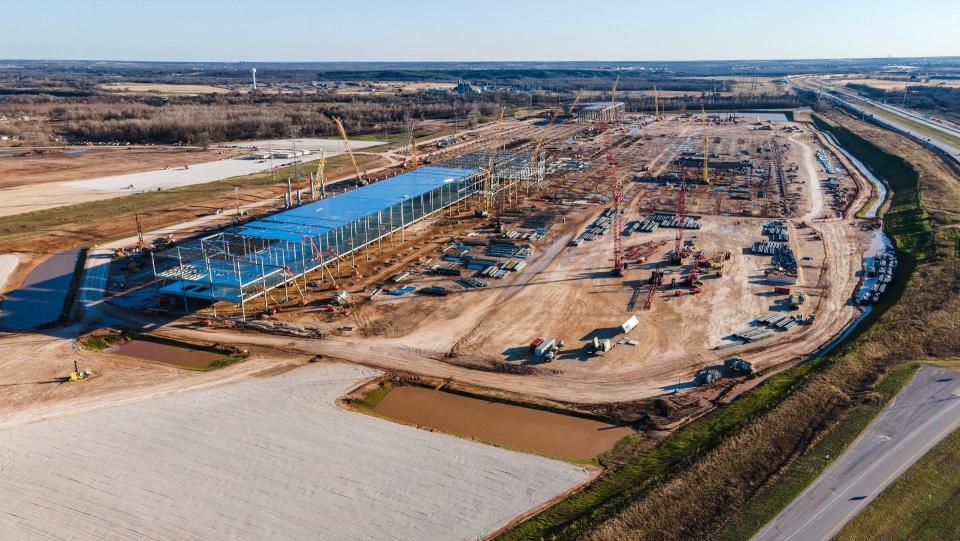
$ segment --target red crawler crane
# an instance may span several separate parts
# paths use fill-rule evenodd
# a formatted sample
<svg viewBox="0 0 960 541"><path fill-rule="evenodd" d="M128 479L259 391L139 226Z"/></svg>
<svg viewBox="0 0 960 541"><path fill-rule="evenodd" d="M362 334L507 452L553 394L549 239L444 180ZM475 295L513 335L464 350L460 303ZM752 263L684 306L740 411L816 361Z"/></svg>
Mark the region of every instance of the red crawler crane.
<svg viewBox="0 0 960 541"><path fill-rule="evenodd" d="M601 129L604 135L602 144L604 145L606 158L610 171L610 181L613 198L614 212L613 230L614 234L614 260L613 275L618 276L624 276L625 262L622 241L622 202L624 198L624 187L617 162L613 155L608 123L604 121L601 125Z"/></svg>
<svg viewBox="0 0 960 541"><path fill-rule="evenodd" d="M644 309L647 310L651 309L652 305L657 289L662 284L662 274L659 270L659 264L658 264L652 274L650 279L651 283L647 298L644 304Z"/></svg>
<svg viewBox="0 0 960 541"><path fill-rule="evenodd" d="M678 199L677 210L677 228L675 240L675 248L673 256L674 261L678 263L682 262L683 256L683 236L685 216L686 183L685 179L681 181L681 187Z"/></svg>
<svg viewBox="0 0 960 541"><path fill-rule="evenodd" d="M613 223L614 235L614 260L613 275L622 277L626 268L622 243L622 202L624 198L624 187L622 179L619 174L619 168L612 151L612 143L609 128L609 118L603 114L601 124L602 142L610 171L610 180L614 209L614 219ZM619 78L619 74L613 83L611 91L611 114L616 120L616 113L613 107L616 103L615 98Z"/></svg>

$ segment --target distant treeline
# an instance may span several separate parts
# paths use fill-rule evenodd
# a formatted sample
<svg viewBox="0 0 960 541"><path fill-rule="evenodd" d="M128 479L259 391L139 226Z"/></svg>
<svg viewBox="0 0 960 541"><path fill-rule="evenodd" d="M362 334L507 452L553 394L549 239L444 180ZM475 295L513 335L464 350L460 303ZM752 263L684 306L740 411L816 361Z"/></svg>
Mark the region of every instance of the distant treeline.
<svg viewBox="0 0 960 541"><path fill-rule="evenodd" d="M0 103L0 113L10 118L31 117L30 121L7 122L0 127L1 134L19 137L30 135L31 140L42 142L44 138L41 128L47 129L47 138L60 135L73 142L115 142L141 144L186 144L201 145L232 140L287 137L294 131L306 137L338 135L332 117L340 117L351 135L404 131L409 120L436 120L459 119L465 128L496 116L501 108L551 109L574 100L572 94L486 92L461 95L419 93L297 94L218 94L165 98L158 95L128 96L109 94L75 99L54 97L49 95L9 96ZM702 106L709 110L792 108L803 104L793 94L724 96L705 91L687 97L666 97L661 100L663 111L697 111ZM617 96L631 112L653 112L652 98L630 97L625 93Z"/></svg>
<svg viewBox="0 0 960 541"><path fill-rule="evenodd" d="M43 96L13 97L0 102L0 113L10 118L43 117L52 132L77 142L115 142L171 144L178 143L201 145L229 140L289 137L294 126L301 136L333 136L338 134L332 117L341 117L348 132L353 135L403 130L409 120L462 119L465 126L497 115L501 107L544 107L548 105L524 95L488 93L464 96L400 95L284 95L226 94L181 98L101 96L94 100L59 100ZM8 122L4 134L19 135ZM16 126L28 126L34 131L36 122L19 122Z"/></svg>
<svg viewBox="0 0 960 541"><path fill-rule="evenodd" d="M706 111L717 110L766 109L784 109L801 107L807 104L796 94L785 93L776 95L759 94L753 95L736 95L728 96L713 94L708 94L698 97L677 97L661 98L660 106L663 111L699 111L702 106ZM654 107L652 98L626 98L625 104L628 111L639 112L652 112Z"/></svg>

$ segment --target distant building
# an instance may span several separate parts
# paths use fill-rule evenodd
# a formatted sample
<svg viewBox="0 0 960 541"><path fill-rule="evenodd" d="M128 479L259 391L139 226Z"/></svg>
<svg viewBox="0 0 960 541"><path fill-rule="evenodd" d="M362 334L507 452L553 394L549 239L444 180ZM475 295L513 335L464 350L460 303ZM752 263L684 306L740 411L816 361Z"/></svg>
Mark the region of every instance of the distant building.
<svg viewBox="0 0 960 541"><path fill-rule="evenodd" d="M623 102L593 102L580 104L576 109L577 122L595 122L614 121L622 119L625 111L625 106Z"/></svg>
<svg viewBox="0 0 960 541"><path fill-rule="evenodd" d="M454 88L454 92L458 94L463 94L480 93L479 89L462 80L458 80L456 87Z"/></svg>

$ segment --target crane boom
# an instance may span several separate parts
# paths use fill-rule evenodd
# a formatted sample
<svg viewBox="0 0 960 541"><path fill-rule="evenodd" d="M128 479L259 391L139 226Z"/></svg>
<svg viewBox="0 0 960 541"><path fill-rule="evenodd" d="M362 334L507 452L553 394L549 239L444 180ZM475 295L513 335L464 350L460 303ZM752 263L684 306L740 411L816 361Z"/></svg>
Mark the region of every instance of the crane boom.
<svg viewBox="0 0 960 541"><path fill-rule="evenodd" d="M702 175L704 184L710 184L708 164L709 154L708 127L708 123L704 108L702 104L702 117L704 125L704 145L703 168Z"/></svg>
<svg viewBox="0 0 960 541"><path fill-rule="evenodd" d="M620 177L618 164L613 154L612 147L613 145L608 121L605 117L600 125L603 136L603 145L610 172L610 181L614 207L614 218L613 222L614 236L614 259L613 275L618 276L623 276L626 267L624 258L622 242L622 203L625 193L623 183ZM611 95L614 96L619 77L614 81Z"/></svg>
<svg viewBox="0 0 960 541"><path fill-rule="evenodd" d="M318 161L317 171L315 180L319 183L321 198L325 197L325 171L326 153L325 149L320 149L320 157Z"/></svg>
<svg viewBox="0 0 960 541"><path fill-rule="evenodd" d="M348 154L357 176L357 182L361 185L366 185L367 183L360 170L353 153L345 130L341 120L339 117L334 117L333 119L344 142L345 148Z"/></svg>
<svg viewBox="0 0 960 541"><path fill-rule="evenodd" d="M545 140L545 135L540 135L537 139L531 154L530 162L532 164L536 163L537 157L542 146ZM562 107L558 107L554 112L551 118L547 122L544 127L544 130L548 129L559 117L562 113Z"/></svg>
<svg viewBox="0 0 960 541"><path fill-rule="evenodd" d="M655 121L663 121L663 116L660 109L659 96L659 91L655 84L653 87L654 94L655 116Z"/></svg>
<svg viewBox="0 0 960 541"><path fill-rule="evenodd" d="M417 145L414 132L414 120L411 118L408 130L408 145L409 143L407 161L411 168L416 168L418 165L418 160Z"/></svg>

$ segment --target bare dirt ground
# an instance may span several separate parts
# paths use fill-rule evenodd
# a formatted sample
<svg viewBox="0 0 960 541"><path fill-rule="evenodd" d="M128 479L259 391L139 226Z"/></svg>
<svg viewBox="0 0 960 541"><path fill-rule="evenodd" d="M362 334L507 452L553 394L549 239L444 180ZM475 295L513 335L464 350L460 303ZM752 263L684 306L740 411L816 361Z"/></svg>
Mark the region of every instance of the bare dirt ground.
<svg viewBox="0 0 960 541"><path fill-rule="evenodd" d="M642 311L650 269L670 247L669 241L649 263L629 269L626 280L615 280L608 275L612 248L611 235L573 249L566 245L603 207L595 204L586 212L577 212L553 227L548 237L537 244L537 255L521 273L483 290L458 290L445 299L414 297L359 303L347 317L333 318L332 325L354 325L360 331L319 341L193 329L176 322L163 328L166 333L222 343L247 343L310 354L319 353L385 368L452 378L474 385L572 402L595 403L633 400L665 393L679 382L683 388L695 370L732 354L744 354L759 370L798 360L839 334L860 312L847 301L855 286L864 236L848 219L820 217L826 203L821 182L826 176L813 158L814 142L806 135L793 137L787 157L800 165L797 189L803 200L791 225L791 238L798 257L804 257L798 287L810 298L802 312L818 314L816 324L798 327L756 344L713 350L730 332L746 329L749 321L780 306L760 274L769 258L747 254L743 249L762 237L759 228L765 220L704 215L702 230L686 232L709 255L717 249L732 252L722 277L704 280L704 294L693 296L684 288L678 298L671 289L657 294L651 312ZM585 357L580 350L592 336L612 333L631 313L636 313L641 323L631 336L639 341L638 346L618 345L604 357ZM639 163L660 171L682 150L676 145L639 145L640 139L621 150ZM557 361L550 364L533 364L521 353L536 336L555 336L568 342ZM664 229L652 234L635 234L626 241L671 240L675 230ZM820 242L794 224L804 219L824 236ZM503 367L522 365L529 375L505 374ZM595 176L596 190L603 190L602 165ZM626 310L636 289L641 293L632 312ZM627 201L632 201L638 185L628 182ZM363 279L349 283L356 290L370 288ZM301 313L311 323L317 318L313 309ZM431 244L423 243L420 253L430 256ZM282 318L297 321L295 310ZM627 220L634 218L635 207L629 207ZM386 332L362 332L385 326ZM687 127L686 133L696 133L697 127ZM367 278L388 272L385 268Z"/></svg>
<svg viewBox="0 0 960 541"><path fill-rule="evenodd" d="M389 327L395 336L336 340L369 348L366 353L349 347L350 355L338 355L388 368L408 367L409 355L456 364L462 358L479 357L509 363L531 363L525 345L538 336L553 336L568 342L559 359L548 365L535 365L542 377L501 377L512 391L584 402L633 399L660 394L674 384L689 380L696 368L717 363L730 354L744 354L760 369L802 357L839 332L861 312L847 302L858 280L859 254L867 238L847 220L822 218L826 204L820 182L825 176L813 156L813 145L795 136L795 159L802 167L798 189L804 196L796 222L806 221L823 235L823 241L813 240L810 230L791 228L798 259L804 257L797 289L807 292L810 300L802 312L817 314L817 323L781 333L766 342L713 351L732 332L745 329L751 320L770 311L782 310L783 299L774 297L761 272L768 258L745 253L744 248L761 239L760 228L765 220L725 217L704 217L702 230L687 232L708 255L722 249L732 252L722 278L705 280L705 293L698 296L667 290L656 295L652 311L642 311L650 270L670 247L675 231L666 229L632 240L668 241L654 260L628 272L625 281L609 277L613 241L609 237L571 249L566 246L581 226L594 218L595 211L553 233L551 241L520 275L482 290L469 290L441 300L406 298L376 302L356 311L355 319L361 326L374 324L378 317L404 321L403 325ZM634 312L641 323L630 337L639 340L638 346L620 345L602 358L583 355L582 348L592 336L617 336L617 327ZM457 374L476 384L491 383L488 374ZM633 312L626 310L636 288L642 292ZM389 361L386 351L397 350L396 362ZM669 268L666 283L680 272ZM336 355L335 348L310 349Z"/></svg>
<svg viewBox="0 0 960 541"><path fill-rule="evenodd" d="M180 84L146 83L126 82L104 83L98 86L105 90L121 93L133 94L146 93L156 93L162 95L199 94L219 94L232 92L231 90L223 87L208 85Z"/></svg>
<svg viewBox="0 0 960 541"><path fill-rule="evenodd" d="M702 230L686 232L708 256L717 251L731 251L722 277L704 280L704 294L692 296L687 289L666 289L655 296L652 311L642 311L650 271L670 247L675 231L670 229L630 237L628 242L668 240L651 261L628 270L625 281L610 277L611 235L573 249L566 244L603 209L599 204L555 226L548 237L537 245L537 255L521 273L481 290L457 289L447 298L404 297L397 299L382 296L372 302L354 305L349 316L332 325L355 325L360 331L319 341L236 334L225 331L188 329L179 325L168 326L162 332L222 342L252 343L332 356L384 368L451 378L470 384L527 395L581 403L596 403L635 400L686 387L695 370L734 354L745 355L760 371L799 360L840 334L862 312L848 301L859 279L860 255L868 239L851 218L838 218L826 211L825 174L814 158L817 145L807 131L789 137L788 161L797 165L795 217L790 221L791 242L802 264L797 289L806 293L809 299L801 312L818 316L814 325L796 327L763 342L715 350L732 332L747 329L750 321L770 311L783 311L783 298L775 296L761 274L770 258L749 254L746 248L761 237L760 226L767 220L704 215ZM641 323L630 336L640 342L636 346L618 345L604 357L587 357L582 348L593 336L617 336L617 327L633 313ZM526 354L526 344L538 336L554 336L568 343L553 364L536 364ZM681 149L651 146L637 153L648 168L662 169ZM316 316L295 310L282 316L285 321L317 321ZM864 205L870 193L860 189L851 208ZM514 366L524 366L525 375L507 374ZM632 312L626 309L638 289L640 293ZM628 183L627 201L639 187ZM667 282L682 271L668 268ZM424 277L422 284L444 281ZM813 230L822 234L822 240L814 239ZM858 186L852 177L843 181ZM796 227L803 220L811 227ZM429 245L420 251L429 256Z"/></svg>

